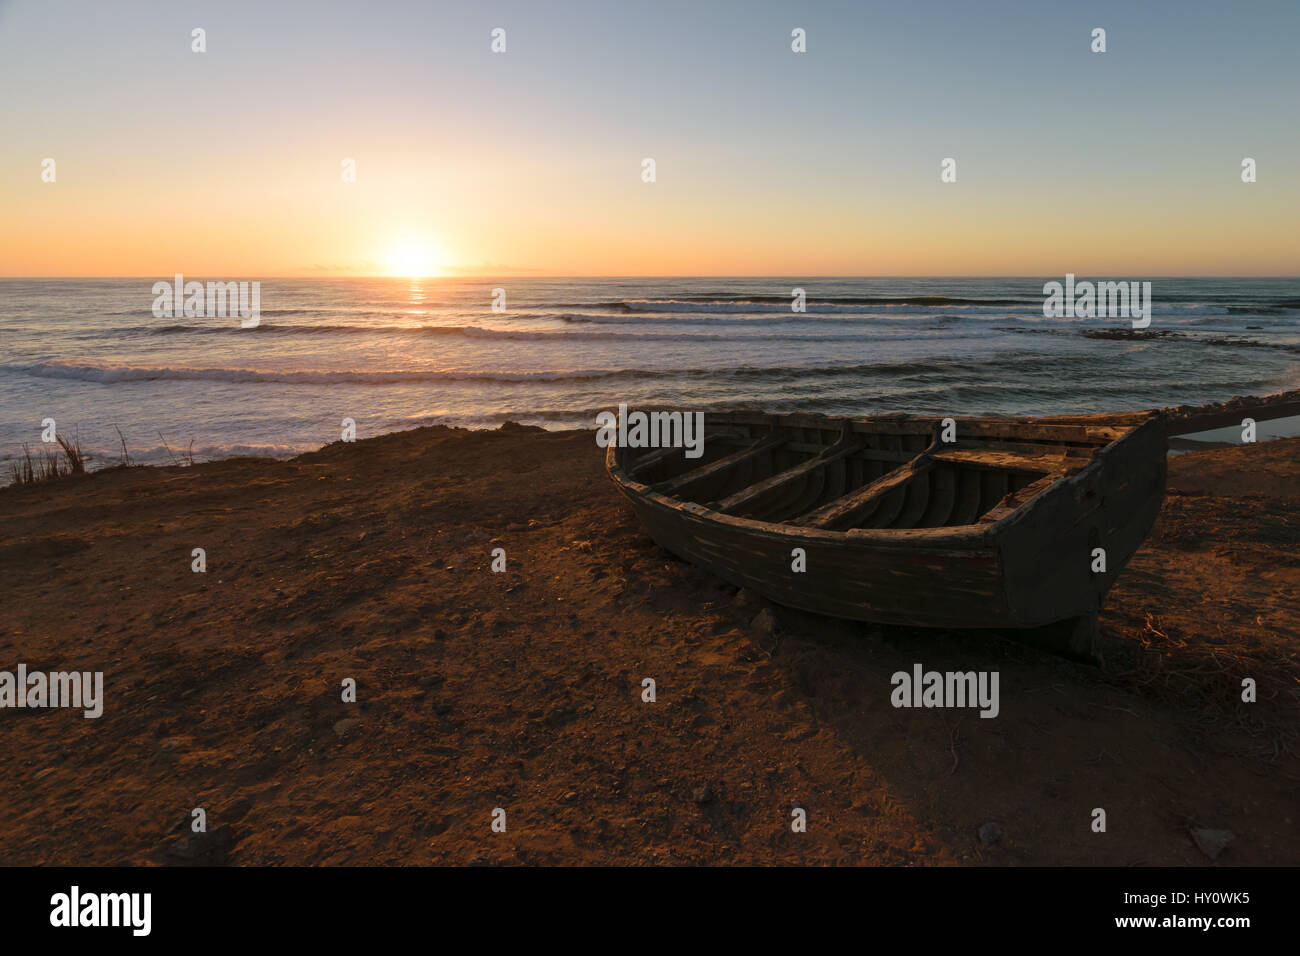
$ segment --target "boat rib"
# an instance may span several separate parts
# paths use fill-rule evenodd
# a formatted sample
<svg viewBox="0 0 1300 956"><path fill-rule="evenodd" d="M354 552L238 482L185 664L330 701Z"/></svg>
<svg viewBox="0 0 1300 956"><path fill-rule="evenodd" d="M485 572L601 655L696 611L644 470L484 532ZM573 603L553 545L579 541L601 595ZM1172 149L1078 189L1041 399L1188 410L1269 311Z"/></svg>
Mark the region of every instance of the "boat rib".
<svg viewBox="0 0 1300 956"><path fill-rule="evenodd" d="M695 468L677 477L663 481L650 487L652 491L668 496L680 496L692 486L706 479L725 472L768 451L786 443L788 439L783 436L771 435L756 440L748 446L718 460Z"/></svg>
<svg viewBox="0 0 1300 956"><path fill-rule="evenodd" d="M718 501L713 508L723 514L734 514L753 505L771 493L813 474L857 450L863 443L846 430L837 443L825 449L815 457L747 487Z"/></svg>
<svg viewBox="0 0 1300 956"><path fill-rule="evenodd" d="M792 523L799 526L828 530L840 530L855 518L865 516L870 508L879 504L884 497L900 489L915 477L922 475L933 467L932 451L935 447L933 443L927 449L914 457L907 463L888 472L874 481L845 496L831 502L801 516Z"/></svg>

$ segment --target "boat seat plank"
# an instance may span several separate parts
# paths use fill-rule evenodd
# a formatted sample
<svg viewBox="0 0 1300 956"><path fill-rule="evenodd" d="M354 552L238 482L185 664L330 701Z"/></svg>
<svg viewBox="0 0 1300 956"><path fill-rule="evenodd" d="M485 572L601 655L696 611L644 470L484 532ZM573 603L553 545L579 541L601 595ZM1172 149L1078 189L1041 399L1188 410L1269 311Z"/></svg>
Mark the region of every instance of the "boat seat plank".
<svg viewBox="0 0 1300 956"><path fill-rule="evenodd" d="M791 483L739 512L749 519L782 523L789 514L799 514L812 508L823 496L830 474L836 469L829 467L813 470L804 481Z"/></svg>
<svg viewBox="0 0 1300 956"><path fill-rule="evenodd" d="M1007 469L1047 473L1060 470L1071 463L1086 464L1087 458L1069 456L1059 453L1034 454L993 449L956 448L935 451L933 457L938 461L996 469Z"/></svg>
<svg viewBox="0 0 1300 956"><path fill-rule="evenodd" d="M924 473L935 465L928 450L914 456L907 464L886 473L879 478L847 495L799 517L792 523L798 526L837 531L839 526L865 510L915 477Z"/></svg>
<svg viewBox="0 0 1300 956"><path fill-rule="evenodd" d="M653 451L640 457L627 471L629 477L634 478L656 466L684 452L684 447L668 447Z"/></svg>
<svg viewBox="0 0 1300 956"><path fill-rule="evenodd" d="M728 470L779 446L787 441L786 436L770 435L756 440L748 446L711 463L700 466L674 478L663 481L651 486L652 491L669 496L677 495L690 486L700 481Z"/></svg>
<svg viewBox="0 0 1300 956"><path fill-rule="evenodd" d="M627 469L628 477L634 478L645 473L660 464L684 453L683 446L671 446L659 449L653 449L641 455L633 461ZM736 429L721 429L705 434L705 443L741 444L750 445L758 440Z"/></svg>
<svg viewBox="0 0 1300 956"><path fill-rule="evenodd" d="M838 442L826 448L817 456L745 488L717 502L714 509L724 513L730 513L755 501L775 490L803 478L860 449L860 441L847 432Z"/></svg>

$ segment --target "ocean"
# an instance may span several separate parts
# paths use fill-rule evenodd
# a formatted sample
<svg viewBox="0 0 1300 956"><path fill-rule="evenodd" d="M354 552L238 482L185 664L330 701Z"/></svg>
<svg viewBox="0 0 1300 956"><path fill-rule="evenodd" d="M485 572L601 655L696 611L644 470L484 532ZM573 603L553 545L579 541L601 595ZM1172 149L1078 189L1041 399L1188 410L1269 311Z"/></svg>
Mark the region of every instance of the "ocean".
<svg viewBox="0 0 1300 956"><path fill-rule="evenodd" d="M622 403L706 412L745 408L849 414L893 412L951 416L1092 413L1207 402L1300 387L1300 279L1152 279L1152 320L1142 339L1133 339L1129 318L1043 318L1043 283L1064 278L935 278L263 279L260 325L243 329L238 318L153 316L157 279L0 279L0 475L26 442L39 449L43 419L54 418L60 434L77 437L96 465L114 464L120 456L119 428L133 462L163 463L191 447L197 460L248 454L288 456L340 439L343 419L355 421L357 438L434 423L491 429L509 420L551 428L593 427L596 412ZM792 289L805 289L806 312L791 311ZM505 311L493 311L493 289L505 289ZM1134 277L1080 276L1117 281Z"/></svg>

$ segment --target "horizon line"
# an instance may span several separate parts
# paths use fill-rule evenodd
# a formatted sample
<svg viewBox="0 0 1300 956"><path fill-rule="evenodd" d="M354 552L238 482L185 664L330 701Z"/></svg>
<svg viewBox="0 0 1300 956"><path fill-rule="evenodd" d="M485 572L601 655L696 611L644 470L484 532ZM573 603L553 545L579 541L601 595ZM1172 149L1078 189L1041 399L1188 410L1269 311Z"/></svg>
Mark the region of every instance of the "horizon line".
<svg viewBox="0 0 1300 956"><path fill-rule="evenodd" d="M349 275L289 274L256 276L256 280L326 280L385 279L396 281L463 281L495 279L904 279L1036 279L1057 274L1086 276L1093 273L992 273L980 274L934 273L861 274L727 273L562 274L514 273L503 272L472 275L448 275L408 276L358 273ZM123 279L158 280L159 273L144 275L32 275L0 274L0 280L72 280ZM1144 279L1300 279L1300 274L1147 274ZM189 274L206 276L212 273L197 272Z"/></svg>

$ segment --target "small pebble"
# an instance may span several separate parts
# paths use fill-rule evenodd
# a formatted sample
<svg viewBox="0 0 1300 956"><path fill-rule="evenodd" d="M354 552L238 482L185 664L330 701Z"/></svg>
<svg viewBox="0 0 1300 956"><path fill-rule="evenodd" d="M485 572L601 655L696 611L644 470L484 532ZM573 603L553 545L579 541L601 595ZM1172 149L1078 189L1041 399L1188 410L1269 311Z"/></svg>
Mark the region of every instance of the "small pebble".
<svg viewBox="0 0 1300 956"><path fill-rule="evenodd" d="M1191 830L1191 835L1198 848L1212 861L1216 860L1220 854L1235 842L1235 836L1231 830L1223 829L1195 828Z"/></svg>

